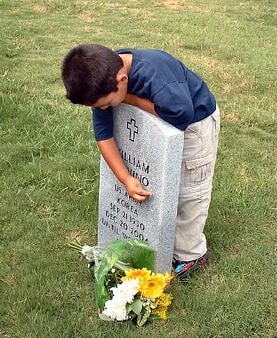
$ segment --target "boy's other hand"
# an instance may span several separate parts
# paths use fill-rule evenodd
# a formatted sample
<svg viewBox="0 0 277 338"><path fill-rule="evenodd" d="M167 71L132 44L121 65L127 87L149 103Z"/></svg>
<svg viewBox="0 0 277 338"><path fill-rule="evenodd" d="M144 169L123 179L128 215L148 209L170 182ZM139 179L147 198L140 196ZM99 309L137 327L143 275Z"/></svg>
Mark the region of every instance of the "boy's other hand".
<svg viewBox="0 0 277 338"><path fill-rule="evenodd" d="M129 176L125 183L125 187L128 193L135 201L140 202L145 201L148 197L152 195L152 193L148 191L144 190L140 182L135 178L131 176Z"/></svg>
<svg viewBox="0 0 277 338"><path fill-rule="evenodd" d="M127 94L123 102L130 105L136 106L140 108L145 111L146 111L156 116L158 116L158 115L155 110L154 105L149 99L139 97L131 94Z"/></svg>
<svg viewBox="0 0 277 338"><path fill-rule="evenodd" d="M127 94L124 99L123 103L129 104L130 105L137 106L137 101L138 97L134 95L130 94L127 93Z"/></svg>

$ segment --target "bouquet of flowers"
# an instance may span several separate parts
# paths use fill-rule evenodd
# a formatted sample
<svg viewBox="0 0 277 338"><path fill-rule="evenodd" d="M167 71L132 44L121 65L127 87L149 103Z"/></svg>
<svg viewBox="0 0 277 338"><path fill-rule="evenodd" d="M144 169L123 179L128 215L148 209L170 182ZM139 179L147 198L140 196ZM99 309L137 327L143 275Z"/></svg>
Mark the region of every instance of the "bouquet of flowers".
<svg viewBox="0 0 277 338"><path fill-rule="evenodd" d="M167 311L172 301L172 297L170 293L165 293L165 290L172 277L167 273L162 274L152 272L154 264L154 251L148 247L145 243L134 240L117 240L103 248L96 246L81 245L78 241L68 244L73 248L83 255L88 263L88 267L94 275L96 280L99 313L99 317L104 320L112 320L123 321L131 319L135 321L138 326L142 326L148 321L156 318L167 319Z"/></svg>

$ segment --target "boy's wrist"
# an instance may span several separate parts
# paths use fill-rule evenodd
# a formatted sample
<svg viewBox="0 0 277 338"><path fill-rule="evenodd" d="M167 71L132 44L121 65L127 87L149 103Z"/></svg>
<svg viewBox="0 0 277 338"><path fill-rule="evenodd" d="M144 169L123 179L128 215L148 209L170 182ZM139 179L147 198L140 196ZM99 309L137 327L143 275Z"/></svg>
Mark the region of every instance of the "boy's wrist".
<svg viewBox="0 0 277 338"><path fill-rule="evenodd" d="M126 184L127 186L129 181L130 183L130 179L132 179L132 176L128 173L122 177L121 180L121 181L126 188Z"/></svg>

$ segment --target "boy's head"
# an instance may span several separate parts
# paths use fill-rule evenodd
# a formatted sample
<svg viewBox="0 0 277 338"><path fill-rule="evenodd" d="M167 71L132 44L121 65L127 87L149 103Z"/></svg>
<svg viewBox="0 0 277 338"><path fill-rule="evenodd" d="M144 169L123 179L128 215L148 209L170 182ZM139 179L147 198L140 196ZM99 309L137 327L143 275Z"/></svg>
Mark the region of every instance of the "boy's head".
<svg viewBox="0 0 277 338"><path fill-rule="evenodd" d="M122 58L110 49L96 44L83 44L72 49L66 56L63 61L61 73L62 73L62 79L66 89L66 96L72 103L79 104L93 104L100 98L118 90L117 85L116 76L118 72L123 66Z"/></svg>

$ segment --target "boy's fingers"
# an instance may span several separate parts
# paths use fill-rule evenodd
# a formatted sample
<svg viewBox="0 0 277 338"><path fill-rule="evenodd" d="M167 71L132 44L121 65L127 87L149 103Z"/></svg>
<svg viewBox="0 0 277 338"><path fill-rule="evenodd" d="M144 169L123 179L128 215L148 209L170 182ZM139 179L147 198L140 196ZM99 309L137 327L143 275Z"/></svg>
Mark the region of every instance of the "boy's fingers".
<svg viewBox="0 0 277 338"><path fill-rule="evenodd" d="M142 190L138 192L134 194L133 194L132 198L139 202L141 202L145 200L147 198L152 195L152 193L148 191Z"/></svg>
<svg viewBox="0 0 277 338"><path fill-rule="evenodd" d="M150 196L153 194L149 191L147 191L143 190L139 192L139 195L144 196Z"/></svg>
<svg viewBox="0 0 277 338"><path fill-rule="evenodd" d="M153 194L149 191L142 189L138 189L136 193L138 195L147 197L152 195Z"/></svg>
<svg viewBox="0 0 277 338"><path fill-rule="evenodd" d="M147 198L153 194L149 191L144 190L142 186L138 180L131 176L130 176L128 180L125 185L126 189L131 197L135 200L139 202L141 202L145 200Z"/></svg>
<svg viewBox="0 0 277 338"><path fill-rule="evenodd" d="M148 196L144 196L136 194L132 197L135 201L139 202L143 202Z"/></svg>

